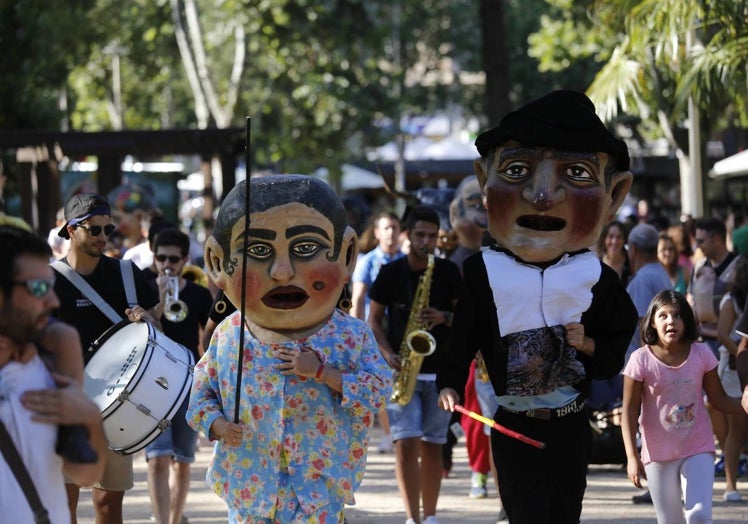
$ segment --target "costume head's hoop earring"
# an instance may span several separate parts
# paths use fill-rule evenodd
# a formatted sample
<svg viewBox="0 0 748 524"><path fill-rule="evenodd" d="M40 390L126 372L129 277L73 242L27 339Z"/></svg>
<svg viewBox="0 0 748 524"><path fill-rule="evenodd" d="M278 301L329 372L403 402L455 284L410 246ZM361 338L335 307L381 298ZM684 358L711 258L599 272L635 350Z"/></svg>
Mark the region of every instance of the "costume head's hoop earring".
<svg viewBox="0 0 748 524"><path fill-rule="evenodd" d="M338 303L338 308L342 310L347 313L349 313L352 307L352 302L349 289L348 284L345 284L342 291L341 297Z"/></svg>

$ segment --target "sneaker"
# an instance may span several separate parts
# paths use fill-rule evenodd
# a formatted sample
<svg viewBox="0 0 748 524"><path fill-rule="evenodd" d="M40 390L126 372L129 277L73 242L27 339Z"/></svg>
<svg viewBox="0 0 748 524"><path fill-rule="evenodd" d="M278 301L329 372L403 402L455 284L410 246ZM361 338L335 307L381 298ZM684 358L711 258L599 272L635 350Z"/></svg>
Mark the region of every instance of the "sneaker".
<svg viewBox="0 0 748 524"><path fill-rule="evenodd" d="M415 524L415 520L411 518L408 518L405 523L406 524Z"/></svg>
<svg viewBox="0 0 748 524"><path fill-rule="evenodd" d="M487 481L487 475L477 472L473 472L471 478L471 488L469 494L469 498L474 499L481 499L487 497L487 489L486 485Z"/></svg>
<svg viewBox="0 0 748 524"><path fill-rule="evenodd" d="M652 500L650 492L647 489L647 491L638 495L632 496L632 502L635 504L652 504Z"/></svg>
<svg viewBox="0 0 748 524"><path fill-rule="evenodd" d="M720 477L726 476L725 475L725 474L724 456L720 456L720 457L715 463L715 476Z"/></svg>
<svg viewBox="0 0 748 524"><path fill-rule="evenodd" d="M503 507L502 507L499 513L497 520L497 524L499 524L503 522L508 522L508 517Z"/></svg>
<svg viewBox="0 0 748 524"><path fill-rule="evenodd" d="M423 524L439 524L439 523L438 519L434 516L429 516L424 519Z"/></svg>
<svg viewBox="0 0 748 524"><path fill-rule="evenodd" d="M748 457L741 455L739 460L738 475L739 476L745 475L748 470Z"/></svg>
<svg viewBox="0 0 748 524"><path fill-rule="evenodd" d="M380 454L391 453L393 450L393 444L391 435L389 433L383 437L379 444L377 449Z"/></svg>
<svg viewBox="0 0 748 524"><path fill-rule="evenodd" d="M733 491L728 491L723 494L723 500L727 502L739 502L743 499L742 498L741 494L737 491L735 490L731 490Z"/></svg>

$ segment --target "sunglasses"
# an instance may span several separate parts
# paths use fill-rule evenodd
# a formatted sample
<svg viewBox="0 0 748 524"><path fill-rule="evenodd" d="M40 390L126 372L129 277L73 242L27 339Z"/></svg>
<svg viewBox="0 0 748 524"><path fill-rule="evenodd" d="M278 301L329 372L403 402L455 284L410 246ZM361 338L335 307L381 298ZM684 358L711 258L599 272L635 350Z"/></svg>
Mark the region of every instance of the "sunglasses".
<svg viewBox="0 0 748 524"><path fill-rule="evenodd" d="M32 279L16 281L11 282L15 285L25 286L28 291L36 298L43 298L51 291L55 283L55 277L50 279Z"/></svg>
<svg viewBox="0 0 748 524"><path fill-rule="evenodd" d="M155 258L158 262L164 262L167 260L172 264L176 264L183 260L183 257L178 256L174 255L167 255L159 254L155 256Z"/></svg>
<svg viewBox="0 0 748 524"><path fill-rule="evenodd" d="M105 226L90 226L82 224L78 224L74 227L82 228L89 232L90 235L95 237L101 235L102 229L106 237L112 234L116 228L116 226L112 224L109 224Z"/></svg>

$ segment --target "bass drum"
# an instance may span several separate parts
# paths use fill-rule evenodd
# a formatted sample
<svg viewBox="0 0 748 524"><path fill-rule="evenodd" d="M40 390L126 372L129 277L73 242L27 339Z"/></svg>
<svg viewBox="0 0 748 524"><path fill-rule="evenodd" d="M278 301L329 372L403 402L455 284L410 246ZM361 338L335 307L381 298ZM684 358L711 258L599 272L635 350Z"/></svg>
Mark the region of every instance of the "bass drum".
<svg viewBox="0 0 748 524"><path fill-rule="evenodd" d="M94 342L88 351L92 355L85 366L84 375L84 393L102 410L103 424L109 448L123 456L137 452L149 444L169 425L171 420L188 395L192 384L194 361L192 354L187 348L175 342L146 322L132 322L125 320L113 326Z"/></svg>

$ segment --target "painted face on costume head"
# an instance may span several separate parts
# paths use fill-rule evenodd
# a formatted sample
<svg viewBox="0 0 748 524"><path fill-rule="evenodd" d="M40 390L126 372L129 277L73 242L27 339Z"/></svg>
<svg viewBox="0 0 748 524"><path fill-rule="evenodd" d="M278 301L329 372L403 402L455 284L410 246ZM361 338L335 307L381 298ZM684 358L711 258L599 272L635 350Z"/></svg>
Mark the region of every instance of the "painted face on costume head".
<svg viewBox="0 0 748 524"><path fill-rule="evenodd" d="M483 196L479 182L477 178L472 177L472 179L460 185L457 197L459 200L456 208L455 219L464 219L481 229L482 231L487 229L488 222L487 211L483 202Z"/></svg>
<svg viewBox="0 0 748 524"><path fill-rule="evenodd" d="M281 331L298 331L325 322L334 311L343 287L350 277L343 251L333 260L334 226L324 215L305 205L293 202L251 214L247 248L247 259L245 313L251 322L266 329ZM244 246L244 219L237 221L232 228L230 257L237 261L238 270L224 276L223 290L233 304L241 304L241 263Z"/></svg>
<svg viewBox="0 0 748 524"><path fill-rule="evenodd" d="M612 179L611 187L607 187L604 174L608 160L608 153L565 152L545 147L527 147L511 139L493 152L489 166L484 158L476 162L476 172L484 184L484 199L489 219L489 231L498 244L506 247L525 262L544 262L553 260L566 253L581 250L594 245L604 224L610 221L630 186L632 176L627 172L617 173Z"/></svg>

